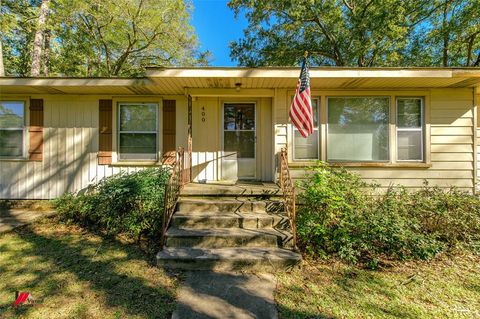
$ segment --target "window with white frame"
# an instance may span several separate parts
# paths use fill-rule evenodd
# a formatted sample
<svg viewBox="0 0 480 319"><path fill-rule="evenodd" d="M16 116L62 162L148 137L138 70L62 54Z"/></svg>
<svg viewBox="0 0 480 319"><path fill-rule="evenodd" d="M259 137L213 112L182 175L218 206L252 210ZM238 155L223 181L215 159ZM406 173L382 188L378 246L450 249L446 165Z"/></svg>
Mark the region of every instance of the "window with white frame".
<svg viewBox="0 0 480 319"><path fill-rule="evenodd" d="M118 152L120 160L157 160L158 130L158 104L150 103L118 103Z"/></svg>
<svg viewBox="0 0 480 319"><path fill-rule="evenodd" d="M314 128L313 133L306 138L303 137L295 126L293 124L293 160L315 160L319 159L319 131L318 127L319 119L319 99L312 99L313 123Z"/></svg>
<svg viewBox="0 0 480 319"><path fill-rule="evenodd" d="M22 101L0 101L0 157L7 158L18 158L24 156L24 147L25 125L25 103Z"/></svg>
<svg viewBox="0 0 480 319"><path fill-rule="evenodd" d="M423 99L418 97L398 97L396 102L397 118L396 132L397 140L397 161L423 161L423 116L424 112L423 107Z"/></svg>
<svg viewBox="0 0 480 319"><path fill-rule="evenodd" d="M389 161L389 129L390 99L387 97L327 97L327 161L333 161L346 162L350 161L383 162Z"/></svg>

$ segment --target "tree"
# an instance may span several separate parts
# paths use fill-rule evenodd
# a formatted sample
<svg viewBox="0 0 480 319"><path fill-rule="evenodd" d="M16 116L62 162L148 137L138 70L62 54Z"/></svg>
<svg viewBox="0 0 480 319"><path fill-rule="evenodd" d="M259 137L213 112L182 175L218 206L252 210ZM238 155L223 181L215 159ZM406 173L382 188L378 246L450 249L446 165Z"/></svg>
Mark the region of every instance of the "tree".
<svg viewBox="0 0 480 319"><path fill-rule="evenodd" d="M2 17L0 23L2 35L3 57L5 68L5 73L9 75L27 76L30 75L32 57L33 41L37 27L39 8L42 3L37 0L2 0L0 9Z"/></svg>
<svg viewBox="0 0 480 319"><path fill-rule="evenodd" d="M5 72L4 68L3 57L2 40L0 37L0 76L5 76Z"/></svg>
<svg viewBox="0 0 480 319"><path fill-rule="evenodd" d="M3 26L0 30L0 76L5 76L4 64L3 59L3 51L2 44ZM2 4L1 0L0 1L0 15L4 16L1 10L2 6L1 4Z"/></svg>
<svg viewBox="0 0 480 319"><path fill-rule="evenodd" d="M407 36L416 25L425 19L433 8L430 1L422 0L361 0L304 1L300 0L268 1L230 0L229 5L237 16L241 10L245 12L249 23L244 38L231 44L231 56L243 65L294 65L305 49L312 52L311 58L314 64L323 65L350 66L397 65L402 62L402 56L398 53L408 47Z"/></svg>
<svg viewBox="0 0 480 319"><path fill-rule="evenodd" d="M229 5L237 15L244 11L249 23L243 38L230 44L231 56L242 65L296 65L305 50L311 51L311 63L318 65L353 66L367 67L372 66L480 66L480 0L313 0L309 1L295 0L276 1L264 0L255 1L243 0L230 0Z"/></svg>
<svg viewBox="0 0 480 319"><path fill-rule="evenodd" d="M13 16L15 21L8 35L4 37L4 52L8 73L22 76L30 74L30 67L33 75L104 76L129 76L142 75L145 71L145 67L151 65L195 65L208 63L209 52L199 52L196 36L193 29L189 24L191 4L180 0L49 0L5 0L1 9ZM49 2L48 19L41 18L45 1Z"/></svg>
<svg viewBox="0 0 480 319"><path fill-rule="evenodd" d="M40 75L41 65L42 51L44 44L44 38L45 28L49 12L50 0L42 0L41 7L40 5L39 12L38 21L33 43L32 59L31 70L31 76L35 77Z"/></svg>
<svg viewBox="0 0 480 319"><path fill-rule="evenodd" d="M439 9L433 13L429 20L429 26L425 28L426 34L424 43L422 47L424 51L429 53L432 65L451 66L480 66L480 0L442 0L437 2Z"/></svg>

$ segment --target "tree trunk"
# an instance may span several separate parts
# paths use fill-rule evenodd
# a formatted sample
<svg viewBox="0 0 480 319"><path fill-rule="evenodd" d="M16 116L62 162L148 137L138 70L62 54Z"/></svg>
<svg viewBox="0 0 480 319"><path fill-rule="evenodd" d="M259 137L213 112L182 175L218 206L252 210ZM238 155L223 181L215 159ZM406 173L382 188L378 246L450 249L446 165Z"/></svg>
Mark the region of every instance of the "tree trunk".
<svg viewBox="0 0 480 319"><path fill-rule="evenodd" d="M3 59L3 52L2 39L0 35L0 76L5 76L4 64ZM2 6L2 1L0 0L0 10Z"/></svg>
<svg viewBox="0 0 480 319"><path fill-rule="evenodd" d="M443 31L443 47L442 51L443 51L442 63L444 67L448 67L449 61L449 44L450 34L448 16L449 12L449 8L451 1L446 1L444 5L443 12L443 19L442 23Z"/></svg>
<svg viewBox="0 0 480 319"><path fill-rule="evenodd" d="M44 31L48 15L50 0L42 0L38 20L37 28L35 34L33 48L32 57L31 72L31 76L39 76L40 74L41 62L42 48L44 44Z"/></svg>
<svg viewBox="0 0 480 319"><path fill-rule="evenodd" d="M49 76L50 56L50 50L51 50L50 46L51 30L47 29L46 31L45 29L45 35L43 59L43 62L44 76L48 77Z"/></svg>
<svg viewBox="0 0 480 319"><path fill-rule="evenodd" d="M2 40L0 37L0 76L5 76L5 73L3 59L3 53Z"/></svg>

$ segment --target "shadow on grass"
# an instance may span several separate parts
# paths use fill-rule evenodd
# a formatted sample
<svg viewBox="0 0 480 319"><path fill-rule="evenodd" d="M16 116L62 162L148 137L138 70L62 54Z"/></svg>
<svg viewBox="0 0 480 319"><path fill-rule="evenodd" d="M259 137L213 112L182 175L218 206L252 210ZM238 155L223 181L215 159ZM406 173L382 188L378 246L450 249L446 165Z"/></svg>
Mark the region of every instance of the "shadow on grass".
<svg viewBox="0 0 480 319"><path fill-rule="evenodd" d="M70 298L79 300L78 294L90 294L82 301L87 304L91 301L98 303L101 299L101 308L117 311L115 317L124 317L167 318L175 307L175 279L166 275L160 270L147 264L145 255L132 245L126 245L112 239L104 238L76 227L76 233L68 232L69 226L57 225L49 219L41 224L21 228L0 238L0 252L9 254L7 259L0 259L0 281L5 280L3 286L4 293L13 295L16 290L31 289L40 293L40 303L47 304L51 298L64 298L66 303ZM17 316L24 316L36 308L25 308L12 311L11 303L0 302L0 319L3 313L11 313ZM71 289L76 283L82 288ZM64 228L68 230L63 232L57 228Z"/></svg>

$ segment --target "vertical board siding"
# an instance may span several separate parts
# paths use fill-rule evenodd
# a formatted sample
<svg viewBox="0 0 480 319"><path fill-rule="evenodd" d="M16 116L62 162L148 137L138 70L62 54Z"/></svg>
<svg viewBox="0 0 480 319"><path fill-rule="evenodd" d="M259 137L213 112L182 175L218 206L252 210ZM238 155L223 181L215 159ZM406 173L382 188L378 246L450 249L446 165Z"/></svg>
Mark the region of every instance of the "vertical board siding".
<svg viewBox="0 0 480 319"><path fill-rule="evenodd" d="M142 169L141 167L99 165L97 156L99 149L100 127L108 127L107 119L101 122L99 102L101 98L94 96L42 96L43 102L43 161L12 161L4 160L0 161L0 199L49 199L57 197L68 191L77 192L102 179L122 171L133 172ZM110 110L110 122L114 119ZM102 102L105 106L110 102ZM110 130L105 131L111 133L111 123ZM180 116L186 116L183 112ZM180 144L186 144L185 140Z"/></svg>
<svg viewBox="0 0 480 319"><path fill-rule="evenodd" d="M480 154L475 155L474 151L474 143L480 143L480 141L475 141L474 108L472 89L431 89L430 94L430 142L431 168L405 168L377 167L347 168L359 174L367 181L377 182L383 188L400 184L413 189L421 187L426 179L431 186L448 187L453 186L473 192L476 170L473 156L480 158ZM280 148L289 144L288 127L287 101L286 90L278 90L276 98L282 101L276 105L275 115L275 152L279 152ZM291 167L291 173L294 178L299 179L304 178L306 173L304 167ZM385 95L396 95L402 91L387 91ZM352 92L353 97L357 92Z"/></svg>
<svg viewBox="0 0 480 319"><path fill-rule="evenodd" d="M192 140L193 144L192 163L192 173L194 181L206 180L209 181L215 181L222 180L222 165L225 165L222 142L223 136L223 103L255 103L256 107L256 133L257 137L256 148L256 175L255 179L265 181L273 181L272 170L273 137L272 134L272 98L245 97L241 98L229 97L216 98L206 97L196 97L192 104ZM183 126L183 130L186 130L187 126ZM181 127L176 131L182 131Z"/></svg>

